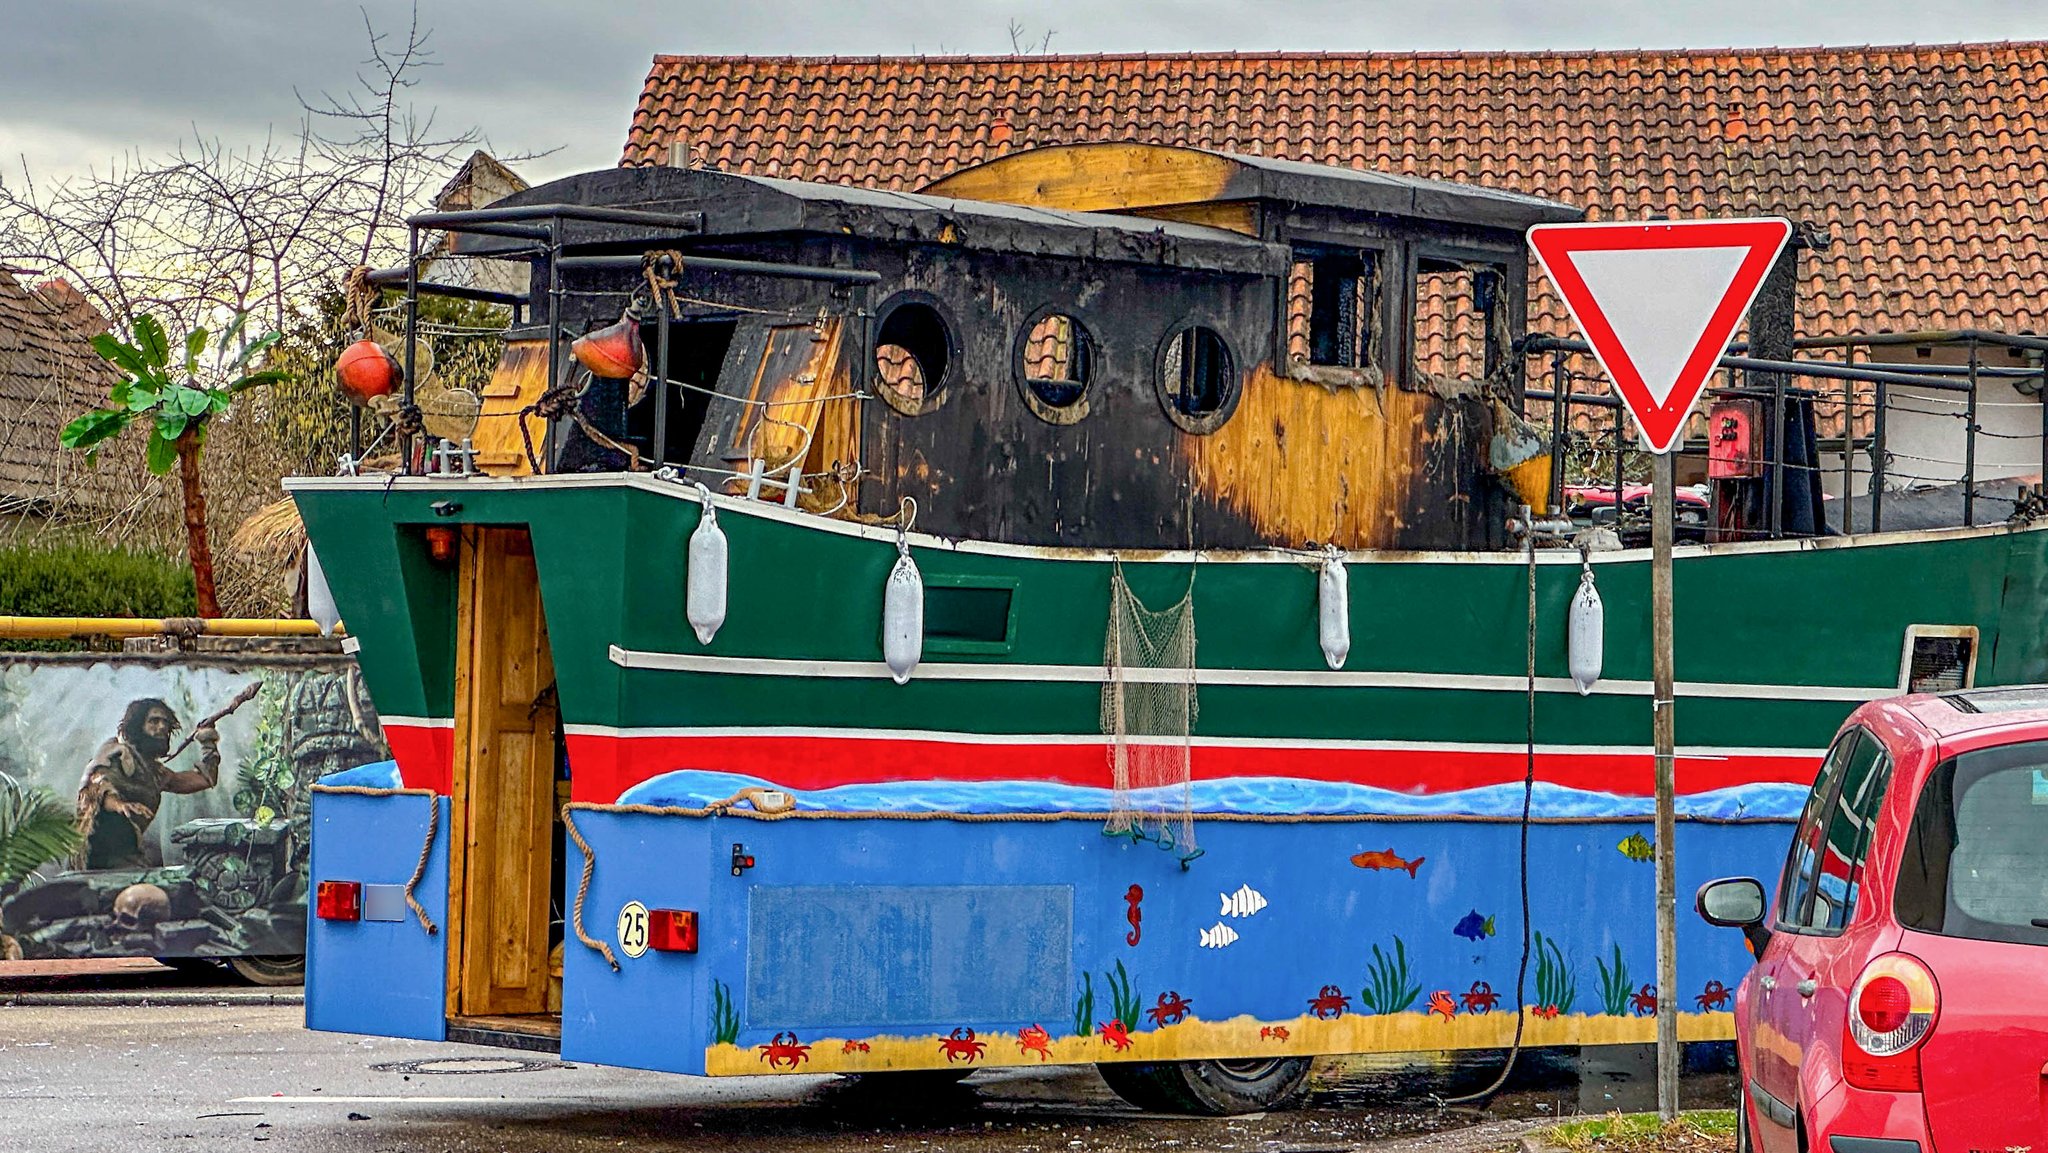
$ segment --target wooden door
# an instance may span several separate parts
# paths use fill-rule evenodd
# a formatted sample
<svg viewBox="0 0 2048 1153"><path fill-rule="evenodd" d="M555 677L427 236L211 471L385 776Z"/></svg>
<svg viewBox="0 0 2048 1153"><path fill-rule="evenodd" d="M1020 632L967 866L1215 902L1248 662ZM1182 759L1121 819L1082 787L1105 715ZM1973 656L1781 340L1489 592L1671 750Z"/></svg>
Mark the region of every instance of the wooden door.
<svg viewBox="0 0 2048 1153"><path fill-rule="evenodd" d="M525 529L482 526L467 530L461 560L458 638L456 757L453 799L460 880L455 969L451 976L451 1016L534 1015L547 1010L555 750L554 679L531 540Z"/></svg>

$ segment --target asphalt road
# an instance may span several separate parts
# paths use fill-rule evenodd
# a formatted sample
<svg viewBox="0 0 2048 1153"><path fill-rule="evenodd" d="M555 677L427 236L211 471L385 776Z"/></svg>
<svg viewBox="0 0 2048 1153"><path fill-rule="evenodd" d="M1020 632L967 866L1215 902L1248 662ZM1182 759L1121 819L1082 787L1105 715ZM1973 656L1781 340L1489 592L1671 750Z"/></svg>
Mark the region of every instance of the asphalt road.
<svg viewBox="0 0 2048 1153"><path fill-rule="evenodd" d="M305 1031L298 1006L233 1001L238 991L222 987L223 1004L6 1004L7 989L0 982L0 1148L25 1151L202 1150L258 1145L317 1153L636 1150L929 1151L1247 1150L1257 1153L1325 1153L1371 1147L1449 1153L1501 1149L1535 1120L1571 1110L1579 1089L1540 1068L1486 1111L1436 1108L1425 1095L1489 1080L1490 1067L1354 1067L1325 1071L1305 1107L1232 1120L1161 1117L1136 1113L1112 1096L1091 1069L988 1071L957 1087L872 1084L820 1076L709 1080L559 1063L503 1050ZM1727 1091L1715 1077L1693 1084L1708 1100Z"/></svg>

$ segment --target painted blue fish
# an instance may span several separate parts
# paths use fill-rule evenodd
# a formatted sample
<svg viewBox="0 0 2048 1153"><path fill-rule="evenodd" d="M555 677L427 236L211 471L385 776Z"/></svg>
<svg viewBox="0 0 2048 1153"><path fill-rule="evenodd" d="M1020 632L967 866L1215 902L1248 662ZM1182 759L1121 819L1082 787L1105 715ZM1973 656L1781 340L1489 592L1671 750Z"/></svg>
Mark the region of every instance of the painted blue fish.
<svg viewBox="0 0 2048 1153"><path fill-rule="evenodd" d="M1496 931L1495 919L1492 915L1482 916L1475 908L1458 921L1452 930L1455 935L1476 942L1494 936Z"/></svg>

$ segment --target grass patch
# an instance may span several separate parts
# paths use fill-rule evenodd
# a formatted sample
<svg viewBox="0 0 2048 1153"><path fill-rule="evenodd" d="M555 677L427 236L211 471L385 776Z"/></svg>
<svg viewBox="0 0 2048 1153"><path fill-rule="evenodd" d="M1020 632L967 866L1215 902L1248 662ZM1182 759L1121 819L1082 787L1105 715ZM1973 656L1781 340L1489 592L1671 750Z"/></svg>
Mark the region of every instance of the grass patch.
<svg viewBox="0 0 2048 1153"><path fill-rule="evenodd" d="M1654 1113L1616 1114L1559 1124L1541 1132L1544 1141L1573 1153L1717 1153L1735 1148L1736 1116L1734 1110L1687 1111L1669 1125L1662 1125Z"/></svg>

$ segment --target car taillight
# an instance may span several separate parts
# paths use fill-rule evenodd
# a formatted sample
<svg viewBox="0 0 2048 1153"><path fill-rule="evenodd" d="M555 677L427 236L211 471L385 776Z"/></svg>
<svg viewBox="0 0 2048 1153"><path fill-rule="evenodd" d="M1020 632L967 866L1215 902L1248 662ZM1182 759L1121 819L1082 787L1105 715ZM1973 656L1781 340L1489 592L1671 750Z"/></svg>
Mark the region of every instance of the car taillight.
<svg viewBox="0 0 2048 1153"><path fill-rule="evenodd" d="M1932 974L1920 960L1903 953L1890 953L1870 961L1850 991L1847 1025L1849 1045L1844 1046L1843 1069L1845 1080L1857 1088L1918 1093L1922 1086L1918 1048L1932 1030L1939 1012L1939 991Z"/></svg>
<svg viewBox="0 0 2048 1153"><path fill-rule="evenodd" d="M362 885L357 881L320 881L316 889L315 914L319 919L338 921L359 921L362 916Z"/></svg>

